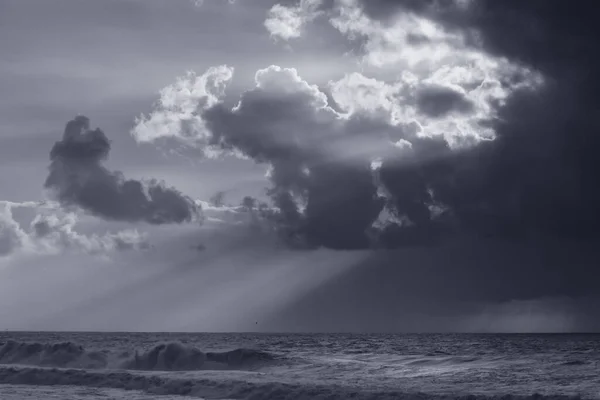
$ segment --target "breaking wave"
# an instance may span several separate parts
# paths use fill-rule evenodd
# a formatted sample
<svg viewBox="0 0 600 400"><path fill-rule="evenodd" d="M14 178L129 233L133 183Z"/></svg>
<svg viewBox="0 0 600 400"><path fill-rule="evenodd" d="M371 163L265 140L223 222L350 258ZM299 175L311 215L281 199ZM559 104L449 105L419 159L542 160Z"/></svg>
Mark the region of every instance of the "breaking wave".
<svg viewBox="0 0 600 400"><path fill-rule="evenodd" d="M242 369L253 369L275 363L279 358L269 353L250 349L239 349L223 352L204 352L194 347L175 342L156 345L150 349L142 352L136 351L132 353L127 351L117 352L106 350L98 350L90 351L81 346L71 342L55 343L51 344L8 341L0 346L0 364L14 364L47 367L97 369L109 368L114 369L127 369L149 371L186 371L201 370Z"/></svg>
<svg viewBox="0 0 600 400"><path fill-rule="evenodd" d="M124 363L123 367L130 369L147 370L157 370L168 371L177 370L181 371L190 370L217 369L250 369L271 364L276 361L276 357L269 353L256 350L246 349L240 349L224 352L209 352L205 353L193 347L187 346L174 342L175 343L161 344L156 346L141 355L136 353L133 359Z"/></svg>

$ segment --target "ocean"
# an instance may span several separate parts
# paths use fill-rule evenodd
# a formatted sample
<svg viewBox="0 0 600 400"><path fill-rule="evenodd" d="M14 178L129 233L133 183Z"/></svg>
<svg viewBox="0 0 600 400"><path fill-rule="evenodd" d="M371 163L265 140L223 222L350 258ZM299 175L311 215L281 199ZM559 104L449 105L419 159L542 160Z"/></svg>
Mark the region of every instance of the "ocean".
<svg viewBox="0 0 600 400"><path fill-rule="evenodd" d="M0 332L0 400L47 399L73 400L110 399L148 400L153 399L308 399L494 399L558 399L567 398L600 399L600 335L584 334L577 335L425 334L282 334L130 333L82 333Z"/></svg>

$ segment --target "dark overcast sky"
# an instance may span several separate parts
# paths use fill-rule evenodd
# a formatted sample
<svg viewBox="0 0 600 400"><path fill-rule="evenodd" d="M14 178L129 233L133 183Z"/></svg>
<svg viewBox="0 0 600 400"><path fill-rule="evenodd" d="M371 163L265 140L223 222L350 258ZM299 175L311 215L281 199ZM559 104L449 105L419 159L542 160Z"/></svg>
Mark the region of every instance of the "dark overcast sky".
<svg viewBox="0 0 600 400"><path fill-rule="evenodd" d="M600 169L599 32L593 1L491 0L130 0L0 0L0 329L205 330L212 331L257 329L281 331L599 331L600 275ZM207 202L218 191L225 192L224 205Z"/></svg>

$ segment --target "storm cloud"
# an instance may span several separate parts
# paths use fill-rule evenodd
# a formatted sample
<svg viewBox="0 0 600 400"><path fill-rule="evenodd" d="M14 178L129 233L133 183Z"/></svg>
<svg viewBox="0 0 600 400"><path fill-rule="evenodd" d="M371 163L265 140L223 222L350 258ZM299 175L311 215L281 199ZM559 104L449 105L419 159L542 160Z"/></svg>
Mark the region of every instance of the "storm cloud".
<svg viewBox="0 0 600 400"><path fill-rule="evenodd" d="M195 90L208 95L195 99L193 112L183 116L160 104L149 116L141 118L133 132L138 140L148 141L167 136L189 141L190 135L204 152L236 154L270 166L271 195L282 231L310 246L348 249L375 247L393 248L435 243L461 236L508 238L551 237L566 238L597 237L600 220L600 192L594 171L598 171L597 104L588 87L595 82L590 72L597 63L590 50L588 36L568 20L559 28L555 2L530 2L531 8L510 2L510 12L492 2L428 2L356 1L329 2L301 2L290 11L295 20L309 13L286 39L301 37L301 26L327 11L331 25L351 40L357 39L364 63L380 68L400 68L402 73L393 80L379 80L355 72L329 84L329 94L302 79L295 69L272 66L256 72L256 87L243 93L234 109L224 105L222 90ZM526 46L504 44L499 33L508 30L508 16L518 16L512 44L522 33ZM575 56L574 60L552 62L552 51L542 49L536 59L530 56L537 48L535 40L560 54ZM217 88L231 80L233 69L221 69ZM215 69L187 84L196 89L197 81L210 81ZM273 8L268 18L287 15L285 9ZM558 31L566 37L576 31L581 39L557 38ZM497 12L501 21L487 24ZM180 129L171 129L175 120ZM266 25L274 35L273 25Z"/></svg>
<svg viewBox="0 0 600 400"><path fill-rule="evenodd" d="M422 232L418 227L429 227L425 236L431 238L432 234L426 207L435 198L442 206L452 231L478 235L508 237L549 236L578 239L598 236L600 225L600 188L597 180L598 154L600 149L597 92L600 82L594 73L600 64L600 58L595 48L600 32L591 18L595 4L585 1L572 6L559 1L455 1L363 0L330 2L334 23L344 35L354 34L363 38L358 43L367 63L380 66L397 65L441 57L451 44L465 51L474 51L501 58L526 68L502 78L502 87L525 71L538 71L543 82L536 90L513 92L498 104L497 115L483 124L494 131L494 140L481 142L467 151L454 152L427 160L420 159L409 169L397 159L382 163L381 176L396 205L396 210L410 208L413 216L408 218L422 221L404 229L392 226L396 237L406 237L407 231ZM416 101L422 111L433 117L452 111L469 110L470 103L448 89L436 96L417 96ZM411 21L427 29L397 29L410 27Z"/></svg>
<svg viewBox="0 0 600 400"><path fill-rule="evenodd" d="M55 143L50 153L51 164L49 168L50 172L45 183L45 188L49 189L53 197L64 207L76 206L91 214L109 220L136 222L146 222L152 224L180 223L191 221L197 217L198 211L193 201L175 189L155 180L140 181L125 178L121 172L109 170L101 164L108 158L111 146L107 137L101 129L90 130L90 120L84 116L79 116L67 123L62 140Z"/></svg>
<svg viewBox="0 0 600 400"><path fill-rule="evenodd" d="M597 237L600 232L600 186L596 175L600 167L598 155L600 149L598 113L600 106L596 95L600 82L596 73L600 64L600 57L595 49L600 31L592 19L594 4L586 0L571 6L559 1L516 1L496 2L487 0L464 2L366 1L359 2L365 12L376 21L391 25L394 17L408 12L428 17L452 32L463 32L468 39L464 42L471 48L502 57L540 71L546 83L536 92L522 92L513 96L501 107L498 117L493 123L496 139L464 154L457 154L445 162L444 173L436 174L435 179L446 183L434 185L434 191L442 201L449 205L462 224L481 232L515 236L535 234L576 238Z"/></svg>
<svg viewBox="0 0 600 400"><path fill-rule="evenodd" d="M227 67L213 68L201 77L187 76L187 86L195 90L180 90L186 86L184 79L177 81L178 93L190 93L179 102L195 111L183 114L180 108L168 106L173 88L164 89L156 111L140 118L132 133L140 141L153 141L158 138L171 137L196 146L206 155L235 154L269 166L269 177L272 185L268 192L275 208L264 215L274 222L282 234L294 245L340 249L359 249L374 246L401 246L409 244L396 236L425 238L443 221L451 220L441 211L447 208L434 196L430 181L437 170L444 171L443 160L485 139L490 134L484 127L478 132L479 119L492 116L491 107L495 95L502 97L504 92L488 93L484 85L468 93L461 88L411 78L391 84L353 73L329 85L329 96L318 87L303 80L295 69L271 66L256 72L254 88L243 93L235 107L231 108L211 94L211 89L197 89L198 82L212 82L216 75L220 79L210 87L222 87L232 78L232 72L215 75L215 71L227 71ZM382 213L390 215L394 220L375 225ZM486 94L489 104L481 101L474 106L473 98ZM328 104L331 97L336 101L336 110ZM207 93L206 99L194 93Z"/></svg>

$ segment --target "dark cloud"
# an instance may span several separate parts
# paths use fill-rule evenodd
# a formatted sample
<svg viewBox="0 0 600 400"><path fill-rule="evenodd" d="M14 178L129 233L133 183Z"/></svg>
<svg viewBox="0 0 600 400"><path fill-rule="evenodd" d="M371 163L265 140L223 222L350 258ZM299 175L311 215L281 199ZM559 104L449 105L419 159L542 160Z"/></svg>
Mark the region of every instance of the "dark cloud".
<svg viewBox="0 0 600 400"><path fill-rule="evenodd" d="M580 196L579 180L584 172L566 164L563 154L564 121L570 114L566 106L559 106L567 93L550 82L541 92L516 92L505 106L499 107L499 122L493 122L498 138L463 150L453 150L443 136L426 137L407 126L391 126L385 121L358 112L345 119L328 106L327 96L298 77L294 71L273 67L259 72L257 88L243 94L239 103L233 110L219 102L201 114L210 134L210 145L239 152L254 160L271 166L269 193L278 211L267 215L291 242L305 246L338 249L359 249L373 246L391 248L438 243L456 235L510 238L532 236L573 236L595 234L598 215L595 204ZM449 112L470 113L469 102L456 90L429 85L421 87L416 95L418 111L435 118ZM384 209L393 217L377 228L373 226ZM373 169L371 162L375 154L381 157L379 168Z"/></svg>
<svg viewBox="0 0 600 400"><path fill-rule="evenodd" d="M410 11L422 14L439 22L448 29L458 30L472 38L469 44L490 54L504 57L540 71L546 82L543 88L534 92L516 92L499 110L499 117L491 123L497 135L497 140L482 143L469 151L447 152L442 156L427 159L418 158L411 166L389 158L382 164L381 179L392 195L392 203L397 213L406 215L411 222L406 229L394 228L396 238L419 235L430 238L438 229L432 226L431 204L437 201L447 210L445 229L476 234L506 237L524 237L534 235L567 237L572 238L597 237L600 232L600 188L596 171L600 170L599 102L596 94L600 81L594 73L600 65L600 53L595 49L600 30L592 18L595 3L588 1L571 4L559 1L502 1L484 0L469 2L467 7L460 7L456 1L408 1L362 0L363 9L371 17L385 22L398 12ZM432 117L450 111L468 107L456 93L432 93L417 99L420 109Z"/></svg>
<svg viewBox="0 0 600 400"><path fill-rule="evenodd" d="M369 161L352 159L348 156L341 156L336 141L362 137L366 132L360 130L362 122L358 117L340 127L336 112L327 106L327 97L315 87L310 87L290 70L271 68L263 71L261 86L244 94L237 108L230 110L220 103L204 112L203 117L213 135L212 142L226 149L234 149L258 162L270 164L272 169L270 175L272 186L268 192L279 211L268 215L288 240L298 245L313 247L322 246L337 249L353 249L369 247L368 229L383 207L383 201L377 197L377 191ZM376 142L382 138L371 137L370 142Z"/></svg>
<svg viewBox="0 0 600 400"><path fill-rule="evenodd" d="M190 221L197 215L196 207L191 199L187 198L178 191L154 180L142 181L127 179L118 171L110 171L101 164L107 159L110 149L110 142L101 129L90 130L89 118L83 116L79 116L67 123L62 140L55 143L50 153L51 164L49 168L50 172L44 185L63 206L77 206L94 215L110 220L135 222L142 221L153 224L178 223Z"/></svg>
<svg viewBox="0 0 600 400"><path fill-rule="evenodd" d="M463 94L455 90L446 87L430 85L421 88L417 93L416 100L419 111L431 117L437 118L453 112L462 113L468 113L473 111L474 107L473 103L466 98Z"/></svg>
<svg viewBox="0 0 600 400"><path fill-rule="evenodd" d="M304 215L306 220L305 233L313 244L335 249L350 249L365 248L370 245L367 230L380 213L384 202L377 198L377 189L374 184L372 174L367 165L340 165L324 163L311 168L311 178L307 195L308 199Z"/></svg>
<svg viewBox="0 0 600 400"><path fill-rule="evenodd" d="M427 138L417 124L390 124L384 91L394 89L372 79L347 76L338 91L328 95L300 79L294 71L273 67L257 72L257 88L244 93L234 110L218 102L200 112L207 129L199 137L213 147L234 151L271 167L271 198L279 211L269 214L286 235L305 244L340 249L358 249L374 245L393 248L435 243L459 236L483 236L507 239L539 237L581 238L597 237L600 232L600 189L595 171L600 170L597 96L598 80L594 74L599 65L594 43L599 36L591 17L590 2L580 2L575 8L559 1L482 0L478 1L407 1L361 0L366 14L385 23L397 12L409 11L426 16L467 37L466 45L454 37L447 43L502 57L493 60L501 64L506 59L524 67L504 76L497 82L486 82L484 77L470 77L470 84L488 84L511 93L507 99L492 100L480 99L483 104L475 104L454 87L422 82L401 95L425 119L438 120L454 113L460 123L463 116L484 118L475 129L491 128L497 138L456 150L440 135ZM531 70L540 71L545 85L535 90L515 90L515 83L528 80L519 75ZM376 50L393 51L395 43L383 43ZM387 221L373 228L382 212L388 212ZM352 110L352 116L340 118L340 110ZM410 37L409 41L421 43L426 37ZM379 168L372 168L371 162L377 157ZM491 108L496 112L482 113L481 108ZM490 91L481 91L483 97L490 97ZM327 2L325 8L334 6L335 2ZM442 124L438 130L451 129ZM348 27L348 35L357 33Z"/></svg>

